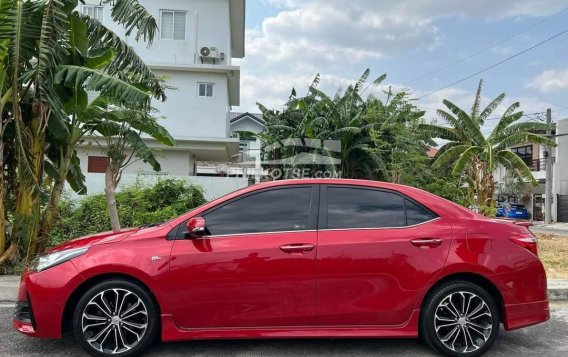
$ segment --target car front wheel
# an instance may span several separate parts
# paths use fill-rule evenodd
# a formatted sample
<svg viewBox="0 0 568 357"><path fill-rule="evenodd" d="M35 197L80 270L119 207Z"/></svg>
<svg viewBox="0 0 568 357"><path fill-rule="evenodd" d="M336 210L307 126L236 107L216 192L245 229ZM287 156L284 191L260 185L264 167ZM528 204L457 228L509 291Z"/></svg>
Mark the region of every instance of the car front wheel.
<svg viewBox="0 0 568 357"><path fill-rule="evenodd" d="M438 287L430 293L424 305L421 317L420 328L421 335L428 345L445 355L458 357L467 356L479 356L486 352L494 342L498 334L500 322L499 311L494 299L482 288L472 283L464 281L452 281Z"/></svg>
<svg viewBox="0 0 568 357"><path fill-rule="evenodd" d="M157 336L159 320L155 304L146 289L133 282L125 280L107 280L96 285L87 291L80 299L75 309L73 317L73 331L75 338L84 350L93 356L102 357L112 356L125 357L138 355L147 349Z"/></svg>

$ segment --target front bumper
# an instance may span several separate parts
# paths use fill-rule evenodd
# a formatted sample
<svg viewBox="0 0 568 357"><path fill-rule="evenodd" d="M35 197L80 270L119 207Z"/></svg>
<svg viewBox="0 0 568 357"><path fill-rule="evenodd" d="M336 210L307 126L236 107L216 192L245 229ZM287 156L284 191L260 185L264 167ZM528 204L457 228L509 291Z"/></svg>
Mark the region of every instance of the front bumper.
<svg viewBox="0 0 568 357"><path fill-rule="evenodd" d="M44 338L58 339L62 337L62 323L66 304L72 293L83 281L71 260L41 272L26 271L22 274L16 307L13 319L13 326L15 330L29 336Z"/></svg>

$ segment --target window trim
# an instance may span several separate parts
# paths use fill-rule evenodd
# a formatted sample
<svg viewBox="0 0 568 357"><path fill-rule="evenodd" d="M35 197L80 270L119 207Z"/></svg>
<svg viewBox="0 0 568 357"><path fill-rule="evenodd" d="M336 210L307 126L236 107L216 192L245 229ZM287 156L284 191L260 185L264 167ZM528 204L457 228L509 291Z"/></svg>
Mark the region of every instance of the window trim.
<svg viewBox="0 0 568 357"><path fill-rule="evenodd" d="M284 189L299 188L311 188L311 194L308 212L308 219L307 228L300 230L269 231L263 232L239 233L212 235L202 236L204 237L193 238L194 240L205 239L223 238L228 237L270 234L292 233L309 232L317 232L318 211L318 207L317 203L319 199L320 191L319 185L315 184L300 184L298 185L290 185L271 187L250 192L223 202L218 205L200 213L200 214L182 222L171 230L168 234L168 239L183 240L190 239L186 237L187 232L182 227L186 225L188 220L195 217L203 217L227 205L248 197L265 192Z"/></svg>
<svg viewBox="0 0 568 357"><path fill-rule="evenodd" d="M435 221L441 219L441 217L430 209L414 199L397 191L383 188L365 186L351 185L341 185L332 184L328 185L321 185L318 226L318 231L335 231L358 230L374 230L397 229L402 229L411 228ZM358 227L336 228L327 228L327 208L328 188L338 188L355 189L376 191L389 193L397 195L401 197L403 201L404 218L405 226L380 227ZM407 225L406 199L412 202L426 210L432 214L434 218L417 224L411 225Z"/></svg>
<svg viewBox="0 0 568 357"><path fill-rule="evenodd" d="M87 173L94 174L103 174L107 171L106 170L108 167L110 159L108 156L96 155L87 155ZM103 161L105 161L105 165L106 165L104 170L97 171L96 168L101 167L103 166L98 164ZM97 161L96 163L94 162Z"/></svg>
<svg viewBox="0 0 568 357"><path fill-rule="evenodd" d="M516 146L510 148L510 151L517 155L527 166L531 167L532 163L534 159L534 151L533 144L525 144L523 145ZM521 155L518 151L522 149L524 149L525 153ZM530 149L530 154L528 153L528 149Z"/></svg>
<svg viewBox="0 0 568 357"><path fill-rule="evenodd" d="M90 8L94 9L93 10L93 16L92 18L102 23L104 21L105 17L105 6L103 5L89 4L81 4L81 11L79 11L83 14L88 15L85 11L85 9ZM95 11L96 9L100 9L102 12L102 17L100 20L96 18L96 14Z"/></svg>
<svg viewBox="0 0 568 357"><path fill-rule="evenodd" d="M214 91L215 83L213 82L198 82L197 85L197 94L198 98L214 98ZM201 85L205 85L205 94L204 96L200 95L200 87ZM207 86L210 85L211 85L211 96L207 96Z"/></svg>
<svg viewBox="0 0 568 357"><path fill-rule="evenodd" d="M188 16L187 18L188 11L186 10L163 9L160 9L159 12L159 24L160 40L171 41L187 41L187 32ZM184 34L184 38L182 39L178 39L174 38L175 32L175 12L184 13L185 19ZM162 34L163 34L162 28L163 22L163 12L171 12L172 14L172 38L164 38Z"/></svg>

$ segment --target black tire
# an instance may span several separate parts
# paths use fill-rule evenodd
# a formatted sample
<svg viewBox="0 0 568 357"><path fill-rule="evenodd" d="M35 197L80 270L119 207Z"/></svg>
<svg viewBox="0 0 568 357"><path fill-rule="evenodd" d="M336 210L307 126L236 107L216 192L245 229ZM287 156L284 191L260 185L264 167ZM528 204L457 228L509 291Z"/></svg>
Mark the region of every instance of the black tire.
<svg viewBox="0 0 568 357"><path fill-rule="evenodd" d="M443 284L433 289L426 298L421 313L419 331L421 337L430 347L446 356L459 357L469 357L480 356L489 350L497 338L500 325L500 313L494 298L489 295L486 290L475 284L466 281L454 280ZM459 307L460 300L466 302ZM482 309L476 312L477 307Z"/></svg>
<svg viewBox="0 0 568 357"><path fill-rule="evenodd" d="M158 309L152 297L145 288L134 282L124 279L111 279L99 283L85 292L76 305L73 315L73 332L75 339L86 352L95 357L125 357L136 356L146 351L158 336L160 325ZM92 340L99 335L96 341ZM86 327L85 332L82 327Z"/></svg>

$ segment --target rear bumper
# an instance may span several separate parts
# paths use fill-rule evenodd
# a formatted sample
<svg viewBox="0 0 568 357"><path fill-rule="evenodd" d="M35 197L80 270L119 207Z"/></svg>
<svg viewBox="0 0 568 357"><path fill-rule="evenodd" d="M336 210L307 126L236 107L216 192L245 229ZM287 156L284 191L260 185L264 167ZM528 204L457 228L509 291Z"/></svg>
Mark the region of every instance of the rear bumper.
<svg viewBox="0 0 568 357"><path fill-rule="evenodd" d="M550 319L550 312L548 299L543 301L510 305L505 305L505 311L504 328L508 331L542 323Z"/></svg>

